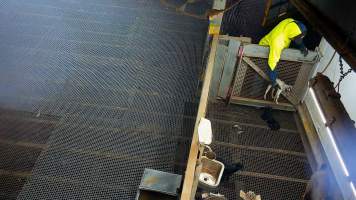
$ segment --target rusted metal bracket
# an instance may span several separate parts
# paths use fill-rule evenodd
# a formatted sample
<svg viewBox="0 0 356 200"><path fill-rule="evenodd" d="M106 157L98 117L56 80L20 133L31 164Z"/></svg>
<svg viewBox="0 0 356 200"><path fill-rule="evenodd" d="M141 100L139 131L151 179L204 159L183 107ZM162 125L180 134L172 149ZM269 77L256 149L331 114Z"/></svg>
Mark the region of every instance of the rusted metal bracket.
<svg viewBox="0 0 356 200"><path fill-rule="evenodd" d="M330 127L331 126L336 122L336 118L334 116L329 119L327 119L327 121L325 125Z"/></svg>

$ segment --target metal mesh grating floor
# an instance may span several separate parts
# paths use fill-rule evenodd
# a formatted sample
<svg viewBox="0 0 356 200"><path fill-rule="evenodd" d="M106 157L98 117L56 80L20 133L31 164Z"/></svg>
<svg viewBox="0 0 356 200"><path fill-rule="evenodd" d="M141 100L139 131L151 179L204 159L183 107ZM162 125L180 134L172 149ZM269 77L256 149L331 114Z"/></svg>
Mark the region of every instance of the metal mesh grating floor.
<svg viewBox="0 0 356 200"><path fill-rule="evenodd" d="M311 170L305 154L303 145L294 120L293 113L284 111L274 111L274 118L281 124L281 129L277 131L271 131L265 123L260 117L263 111L258 108L234 105L227 106L223 103L210 102L208 106L207 116L212 122L213 133L215 139L211 147L216 154L218 159L231 163L241 162L244 166L243 170L231 176L229 180L222 181L221 185L216 191L225 195L230 199L238 199L240 190L249 191L253 191L261 195L262 199L271 200L292 200L301 199L311 174Z"/></svg>
<svg viewBox="0 0 356 200"><path fill-rule="evenodd" d="M130 200L134 199L144 167L183 174L194 125L197 106L195 99L207 26L207 22L181 15L163 6L156 0L34 0L2 0L0 4L0 38L1 42L0 71L0 199L111 199ZM188 8L197 12L204 7L197 4ZM181 0L170 0L178 4Z"/></svg>
<svg viewBox="0 0 356 200"><path fill-rule="evenodd" d="M244 36L252 38L253 43L257 43L263 36L263 35L267 33L264 27L261 26L265 5L265 1L253 0L243 0L235 7L224 14L223 22L222 27L222 33L232 36ZM237 0L227 0L227 7L239 1Z"/></svg>

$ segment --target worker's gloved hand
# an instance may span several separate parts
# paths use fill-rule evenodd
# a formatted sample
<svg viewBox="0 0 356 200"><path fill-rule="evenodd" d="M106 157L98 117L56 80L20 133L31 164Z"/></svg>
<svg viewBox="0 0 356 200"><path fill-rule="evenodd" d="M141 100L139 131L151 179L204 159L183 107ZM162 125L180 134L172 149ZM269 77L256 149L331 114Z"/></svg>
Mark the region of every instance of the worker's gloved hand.
<svg viewBox="0 0 356 200"><path fill-rule="evenodd" d="M269 70L268 73L269 78L273 87L277 86L276 85L276 81L278 74L276 70Z"/></svg>
<svg viewBox="0 0 356 200"><path fill-rule="evenodd" d="M308 54L308 50L305 46L302 48L300 48L300 52L304 55L305 58Z"/></svg>

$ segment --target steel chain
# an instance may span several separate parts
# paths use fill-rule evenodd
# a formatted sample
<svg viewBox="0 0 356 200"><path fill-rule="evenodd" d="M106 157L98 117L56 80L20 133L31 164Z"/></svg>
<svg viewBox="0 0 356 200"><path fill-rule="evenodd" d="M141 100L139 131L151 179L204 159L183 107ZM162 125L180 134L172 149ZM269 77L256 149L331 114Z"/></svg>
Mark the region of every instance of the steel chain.
<svg viewBox="0 0 356 200"><path fill-rule="evenodd" d="M336 86L334 87L338 89L337 90L339 93L339 88L341 87L339 87L341 82L346 76L352 72L352 68L348 69L345 73L344 70L344 68L342 60L342 58L343 57L339 56L339 60L340 72L340 77L338 82Z"/></svg>

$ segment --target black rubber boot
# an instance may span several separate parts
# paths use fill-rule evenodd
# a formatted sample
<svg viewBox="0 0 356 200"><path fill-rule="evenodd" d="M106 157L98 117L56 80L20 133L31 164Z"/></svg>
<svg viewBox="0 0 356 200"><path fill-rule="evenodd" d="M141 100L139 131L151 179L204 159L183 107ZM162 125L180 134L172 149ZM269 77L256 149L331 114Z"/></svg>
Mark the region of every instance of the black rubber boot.
<svg viewBox="0 0 356 200"><path fill-rule="evenodd" d="M232 164L225 164L225 168L222 176L222 180L224 181L228 181L230 177L230 176L239 171L243 169L243 165L240 163L234 163Z"/></svg>
<svg viewBox="0 0 356 200"><path fill-rule="evenodd" d="M274 130L278 130L280 129L280 125L274 118L272 112L273 111L271 107L266 107L265 109L264 107L264 112L262 113L261 118L265 121L266 121L267 124L270 129L276 131Z"/></svg>

